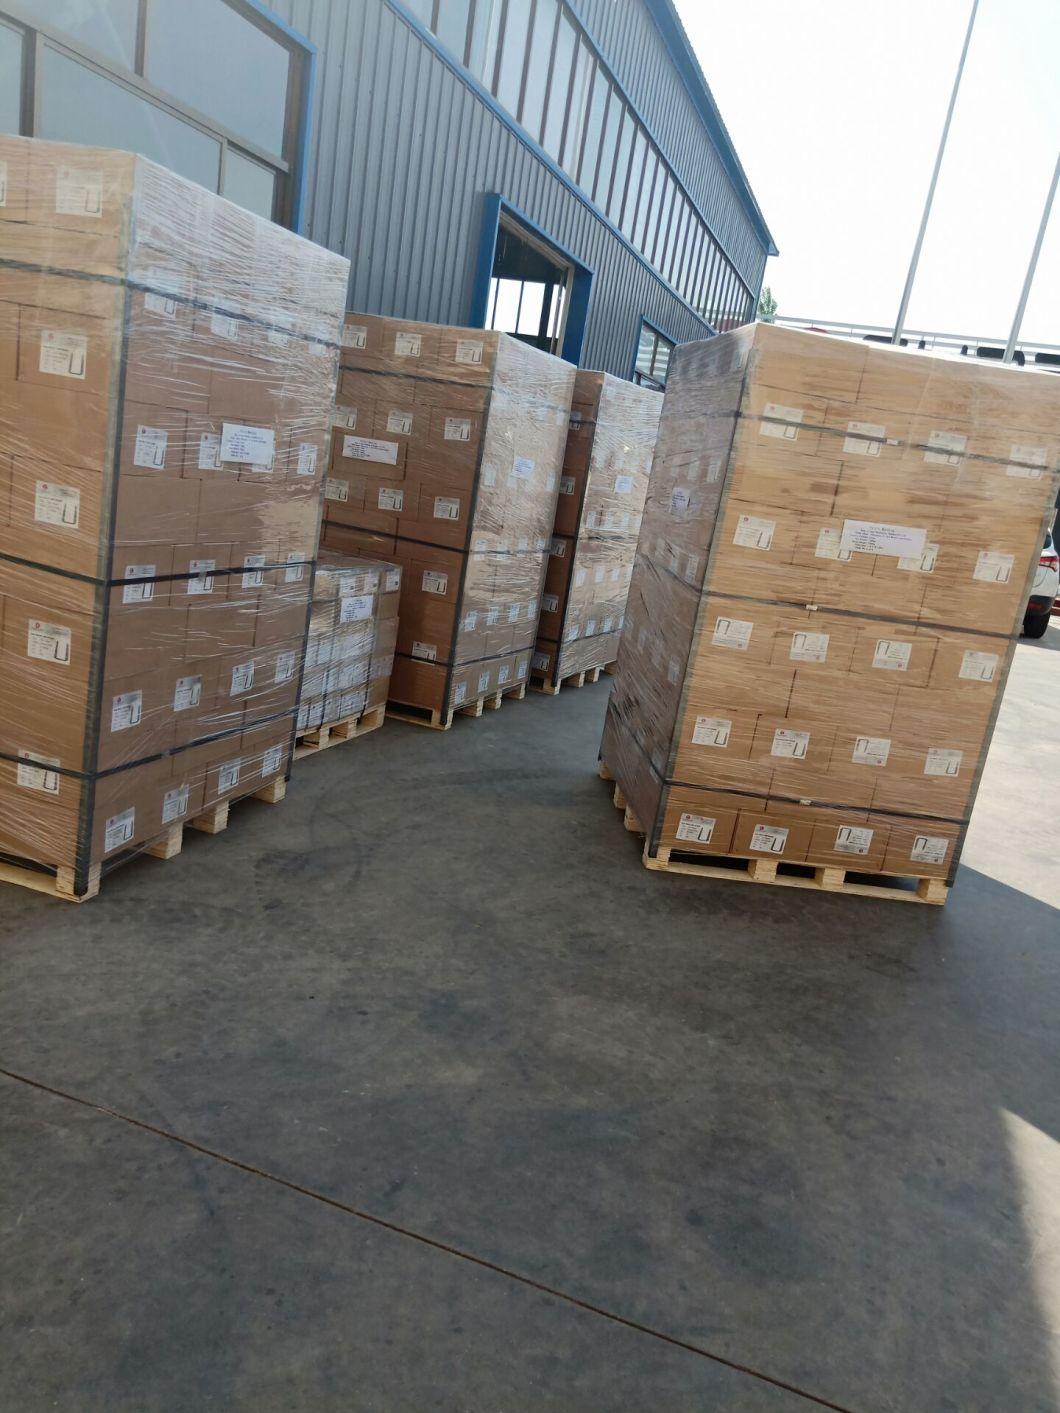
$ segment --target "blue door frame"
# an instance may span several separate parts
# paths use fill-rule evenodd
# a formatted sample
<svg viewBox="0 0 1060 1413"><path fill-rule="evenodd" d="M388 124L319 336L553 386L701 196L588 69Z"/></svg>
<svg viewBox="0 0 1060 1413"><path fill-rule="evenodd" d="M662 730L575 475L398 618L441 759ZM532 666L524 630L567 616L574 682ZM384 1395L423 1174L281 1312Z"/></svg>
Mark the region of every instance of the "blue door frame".
<svg viewBox="0 0 1060 1413"><path fill-rule="evenodd" d="M594 273L539 226L498 194L488 192L484 199L484 209L469 320L470 327L485 327L491 280L502 213L506 215L556 252L557 256L573 268L573 276L566 318L561 356L575 365L580 364Z"/></svg>

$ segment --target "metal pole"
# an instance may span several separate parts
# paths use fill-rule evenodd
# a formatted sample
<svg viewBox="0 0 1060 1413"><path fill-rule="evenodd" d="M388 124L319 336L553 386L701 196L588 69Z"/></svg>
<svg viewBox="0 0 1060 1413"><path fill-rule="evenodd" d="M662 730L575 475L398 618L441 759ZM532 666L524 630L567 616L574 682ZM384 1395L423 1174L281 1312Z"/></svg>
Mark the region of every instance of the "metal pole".
<svg viewBox="0 0 1060 1413"><path fill-rule="evenodd" d="M893 333L891 342L897 346L900 342L939 174L967 54L976 17L979 0L973 0L965 37L952 89L932 174Z"/></svg>
<svg viewBox="0 0 1060 1413"><path fill-rule="evenodd" d="M1012 361L1047 228L1055 195L1060 177L1060 154L1057 161L1043 211L1041 220L1006 347L1003 356L1004 363Z"/></svg>

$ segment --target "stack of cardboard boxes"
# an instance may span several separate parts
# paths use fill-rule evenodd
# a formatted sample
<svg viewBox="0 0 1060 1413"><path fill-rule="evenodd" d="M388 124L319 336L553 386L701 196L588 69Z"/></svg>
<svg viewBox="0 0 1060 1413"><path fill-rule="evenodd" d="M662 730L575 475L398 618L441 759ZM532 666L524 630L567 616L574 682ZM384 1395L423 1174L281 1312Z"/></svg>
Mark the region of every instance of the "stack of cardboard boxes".
<svg viewBox="0 0 1060 1413"><path fill-rule="evenodd" d="M381 725L385 710L397 638L401 575L400 566L322 550L317 564L298 715L297 736L307 737L339 722L350 724L373 712Z"/></svg>
<svg viewBox="0 0 1060 1413"><path fill-rule="evenodd" d="M324 544L341 552L363 553L399 563L402 573L398 640L390 692L393 701L436 715L525 683L537 630L541 589L558 494L574 374L571 365L502 334L350 314L346 320L326 487Z"/></svg>
<svg viewBox="0 0 1060 1413"><path fill-rule="evenodd" d="M938 359L759 325L679 350L671 371L602 755L648 836L646 858L666 861L671 851L731 855L926 878L952 878L1056 490L1060 384L1046 375L971 362Z"/></svg>
<svg viewBox="0 0 1060 1413"><path fill-rule="evenodd" d="M254 792L287 772L308 612L348 263L140 158L121 153L5 137L0 140L0 590L3 630L0 670L0 853L51 868L78 894L87 892L100 866L220 800Z"/></svg>
<svg viewBox="0 0 1060 1413"><path fill-rule="evenodd" d="M606 666L615 661L663 400L660 394L604 373L580 370L576 375L570 423L531 673L554 692L564 678Z"/></svg>

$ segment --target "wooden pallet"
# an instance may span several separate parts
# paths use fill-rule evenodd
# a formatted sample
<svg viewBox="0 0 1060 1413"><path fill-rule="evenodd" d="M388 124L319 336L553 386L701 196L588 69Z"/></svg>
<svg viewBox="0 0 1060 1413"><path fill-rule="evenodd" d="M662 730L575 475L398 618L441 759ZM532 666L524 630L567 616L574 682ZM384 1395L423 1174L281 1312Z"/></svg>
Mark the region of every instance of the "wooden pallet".
<svg viewBox="0 0 1060 1413"><path fill-rule="evenodd" d="M649 854L645 831L616 781L614 785L613 804L623 811L623 822L626 830L646 837L642 861L649 870L858 896L938 906L946 904L950 887L939 878L883 873L865 873L835 865L799 864L764 858L743 858L725 855L702 855L661 845L654 855ZM602 761L599 767L600 777L611 782L614 777Z"/></svg>
<svg viewBox="0 0 1060 1413"><path fill-rule="evenodd" d="M610 673L614 664L610 664L567 675L554 682L544 676L531 674L531 689L550 695L558 695L563 686L579 688L587 684L594 684L599 680L601 673Z"/></svg>
<svg viewBox="0 0 1060 1413"><path fill-rule="evenodd" d="M74 892L75 874L73 868L60 868L53 871L28 865L19 865L0 862L0 882L6 882L69 902L81 904L98 895L104 875L101 864L93 865L89 873L87 890L79 895ZM213 835L223 832L228 827L230 806L237 801L226 799L216 803L195 818L174 824L154 839L130 851L130 858L140 854L164 860L173 858L182 851L185 829L191 829ZM255 799L272 804L280 802L286 795L286 782L282 777L250 795L242 796L237 799Z"/></svg>
<svg viewBox="0 0 1060 1413"><path fill-rule="evenodd" d="M456 714L480 718L485 710L499 710L502 699L521 700L526 696L526 684L522 683L495 693L488 694L462 706L451 706L445 710L422 707L409 704L387 703L387 717L437 730L444 731L451 729Z"/></svg>
<svg viewBox="0 0 1060 1413"><path fill-rule="evenodd" d="M297 738L294 756L296 761L346 741L351 740L378 729L384 724L386 713L386 704L369 709L357 716L325 724L315 730L307 732Z"/></svg>

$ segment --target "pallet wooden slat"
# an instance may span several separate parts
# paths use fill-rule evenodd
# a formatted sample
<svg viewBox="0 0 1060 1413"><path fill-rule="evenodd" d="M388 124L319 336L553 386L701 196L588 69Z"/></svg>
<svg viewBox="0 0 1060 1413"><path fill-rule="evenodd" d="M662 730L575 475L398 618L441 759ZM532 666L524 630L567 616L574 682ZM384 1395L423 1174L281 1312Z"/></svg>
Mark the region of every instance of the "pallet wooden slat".
<svg viewBox="0 0 1060 1413"><path fill-rule="evenodd" d="M516 686L482 696L469 703L457 706L452 705L446 709L419 707L403 704L387 703L387 714L390 718L441 731L449 731L457 714L474 718L481 717L485 710L499 710L503 699L522 700L526 694L526 684L522 683Z"/></svg>
<svg viewBox="0 0 1060 1413"><path fill-rule="evenodd" d="M384 724L386 716L386 705L380 705L356 716L326 724L299 737L295 749L295 759L299 760L344 742L358 738L380 728Z"/></svg>
<svg viewBox="0 0 1060 1413"><path fill-rule="evenodd" d="M557 680L531 673L531 689L552 696L558 695L564 686L578 688L598 681L602 673L610 673L613 663L565 675Z"/></svg>

